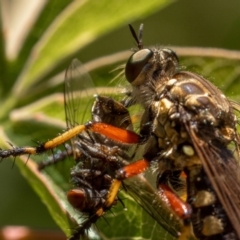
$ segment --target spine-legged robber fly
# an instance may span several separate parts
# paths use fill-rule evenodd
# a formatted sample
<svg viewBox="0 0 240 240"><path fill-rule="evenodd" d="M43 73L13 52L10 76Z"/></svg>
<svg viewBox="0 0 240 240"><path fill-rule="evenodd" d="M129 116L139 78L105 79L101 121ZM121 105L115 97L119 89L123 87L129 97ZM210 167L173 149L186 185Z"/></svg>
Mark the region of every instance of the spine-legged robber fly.
<svg viewBox="0 0 240 240"><path fill-rule="evenodd" d="M93 215L98 217L106 211L115 203L120 186L124 180L144 172L151 165L157 166L158 175L156 181L158 195L184 222L184 227L178 238L187 240L191 224L195 235L199 239L226 239L240 239L240 200L239 169L237 158L234 154L239 152L239 136L237 130L237 118L234 112L239 106L227 99L220 90L207 80L193 73L180 70L177 56L171 49L155 49L143 48L142 38L143 26L141 24L138 37L131 26L130 27L133 36L137 42L138 48L129 59L125 67L125 75L133 90L128 95L128 99L122 102L125 107L137 104L141 105L144 112L141 118L140 130L139 135L125 128L121 128L117 125L113 126L111 121L102 122L93 121L83 125L74 125L66 132L59 136L36 147L21 147L10 150L2 150L0 154L2 158L27 154L38 154L53 148L69 140L77 139L80 133L80 149L84 152L83 146L86 146L85 157L90 152L90 158L94 158L95 151L90 151L92 141L91 134L84 140L83 132L90 132L94 135L101 135L114 142L119 142L123 145L136 144L144 146L143 158L127 165L125 159L121 160L123 166L114 165L112 170L117 170L106 183L106 187L101 186L96 190L98 194L107 190L107 194L100 195L101 202L98 209L93 207ZM185 203L176 193L179 188L183 174L186 179L186 188L187 198ZM75 184L85 188L81 193L86 190L87 185L82 185L82 178L77 175L78 170L71 175L76 179ZM89 184L92 193L92 175L86 175L90 176L84 184ZM73 197L78 196L79 191L73 190ZM106 178L101 172L101 180ZM97 166L95 170L104 168ZM89 169L85 165L83 169Z"/></svg>
<svg viewBox="0 0 240 240"><path fill-rule="evenodd" d="M141 120L140 135L144 139L145 149L142 160L137 161L117 171L117 181L122 180L144 171L153 162L157 162L158 168L157 186L160 194L177 213L178 209L175 202L178 197L174 192L178 188L177 184L171 184L173 178L180 177L182 171L186 176L187 207L189 214L184 216L185 230L191 222L195 236L199 239L240 239L240 199L239 168L237 159L234 155L234 151L239 154L239 135L237 131L237 118L233 111L238 109L237 105L226 98L220 90L207 80L197 74L179 70L177 54L169 49L153 49L143 48L142 37L143 25L141 24L138 37L130 25L131 31L137 43L138 48L129 59L125 68L125 76L132 86L132 93L128 104L139 104L145 109ZM182 234L181 239L185 239L186 235Z"/></svg>

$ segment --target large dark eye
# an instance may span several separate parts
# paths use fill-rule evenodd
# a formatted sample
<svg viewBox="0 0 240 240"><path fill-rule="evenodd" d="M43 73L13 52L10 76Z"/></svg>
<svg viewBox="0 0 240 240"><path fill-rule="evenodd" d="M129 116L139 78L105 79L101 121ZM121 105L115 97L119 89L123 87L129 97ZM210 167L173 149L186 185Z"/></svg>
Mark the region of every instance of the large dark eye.
<svg viewBox="0 0 240 240"><path fill-rule="evenodd" d="M129 59L126 65L125 70L125 75L128 81L131 83L136 79L142 70L143 68L152 57L154 52L149 49L143 49L133 54L132 55Z"/></svg>

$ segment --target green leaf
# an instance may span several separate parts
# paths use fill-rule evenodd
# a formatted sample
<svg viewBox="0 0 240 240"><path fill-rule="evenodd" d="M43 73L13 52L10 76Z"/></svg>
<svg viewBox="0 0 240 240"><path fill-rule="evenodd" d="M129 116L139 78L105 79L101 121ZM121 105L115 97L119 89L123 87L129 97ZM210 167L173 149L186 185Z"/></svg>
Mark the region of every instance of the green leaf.
<svg viewBox="0 0 240 240"><path fill-rule="evenodd" d="M122 24L134 19L141 15L143 17L160 9L170 2L166 0L155 0L147 3L143 0L138 1L137 5L134 1L110 1L105 0L97 1L89 1L73 1L56 19L51 25L33 49L22 73L14 86L12 94L19 97L24 94L35 82L41 79L56 68L56 66L68 58L68 59L87 44L93 41L98 37L121 25Z"/></svg>
<svg viewBox="0 0 240 240"><path fill-rule="evenodd" d="M74 213L74 211L70 205L65 205L61 202L67 202L66 196L62 190L47 176L41 173L37 168L38 168L37 164L33 160L23 156L15 162L22 174L29 182L34 189L41 198L48 208L48 209L58 225L60 226L67 236L71 236L71 230L75 227L77 223L71 218L70 213ZM9 142L8 137L4 134L2 130L0 132L1 145L7 147L7 142Z"/></svg>

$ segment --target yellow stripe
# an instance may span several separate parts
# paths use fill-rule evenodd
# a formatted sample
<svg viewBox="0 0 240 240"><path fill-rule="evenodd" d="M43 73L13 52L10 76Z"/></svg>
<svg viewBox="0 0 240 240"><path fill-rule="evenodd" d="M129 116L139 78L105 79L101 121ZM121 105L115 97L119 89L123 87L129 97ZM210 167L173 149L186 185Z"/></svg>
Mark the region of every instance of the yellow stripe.
<svg viewBox="0 0 240 240"><path fill-rule="evenodd" d="M36 148L30 147L24 147L24 152L27 154L36 154Z"/></svg>
<svg viewBox="0 0 240 240"><path fill-rule="evenodd" d="M114 201L116 197L118 192L121 185L121 181L120 181L116 179L114 179L112 184L110 188L109 194L108 194L106 203L106 207L110 207Z"/></svg>
<svg viewBox="0 0 240 240"><path fill-rule="evenodd" d="M103 208L101 208L97 210L95 214L99 217L101 217L105 212L104 213Z"/></svg>

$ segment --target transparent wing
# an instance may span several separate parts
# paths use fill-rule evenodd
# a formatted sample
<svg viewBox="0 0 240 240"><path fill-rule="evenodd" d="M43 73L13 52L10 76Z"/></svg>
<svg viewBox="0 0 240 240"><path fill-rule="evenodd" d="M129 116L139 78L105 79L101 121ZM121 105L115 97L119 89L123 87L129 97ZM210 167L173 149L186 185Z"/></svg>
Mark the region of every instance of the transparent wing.
<svg viewBox="0 0 240 240"><path fill-rule="evenodd" d="M73 59L70 65L66 71L65 77L64 92L65 115L66 119L67 127L71 128L82 122L86 113L89 109L88 105L91 106L91 102L94 100L92 96L97 93L93 82L90 76L85 70L82 65L80 61L76 59Z"/></svg>
<svg viewBox="0 0 240 240"><path fill-rule="evenodd" d="M66 70L64 88L64 97L65 115L67 127L69 129L90 119L91 119L91 113L90 109L94 100L93 95L97 93L92 80L88 73L86 72L81 63L78 59L73 59L70 65ZM71 143L74 155L76 157L74 142L76 141L76 137L71 139Z"/></svg>
<svg viewBox="0 0 240 240"><path fill-rule="evenodd" d="M171 210L164 202L159 196L156 191L146 179L142 176L138 176L130 179L124 182L124 186L126 187L127 192L152 218L153 220L153 223L155 226L155 230L158 235L161 236L167 231L172 237L177 238L180 231L183 225L181 221ZM152 221L148 219L148 223L143 221L143 224L150 224ZM155 224L154 223L155 220Z"/></svg>
<svg viewBox="0 0 240 240"><path fill-rule="evenodd" d="M195 131L194 122L191 126L191 123L187 123L185 126L191 138L198 155L200 158L204 169L214 189L234 228L239 238L240 238L240 231L239 227L240 223L240 201L239 197L240 191L240 184L239 180L240 172L239 165L237 159L235 159L233 151L226 147L215 144L209 141L210 140L206 137L210 134L214 132L208 129L208 134L202 134L201 136ZM237 141L233 143L238 148L239 143ZM235 138L239 138L238 136Z"/></svg>

